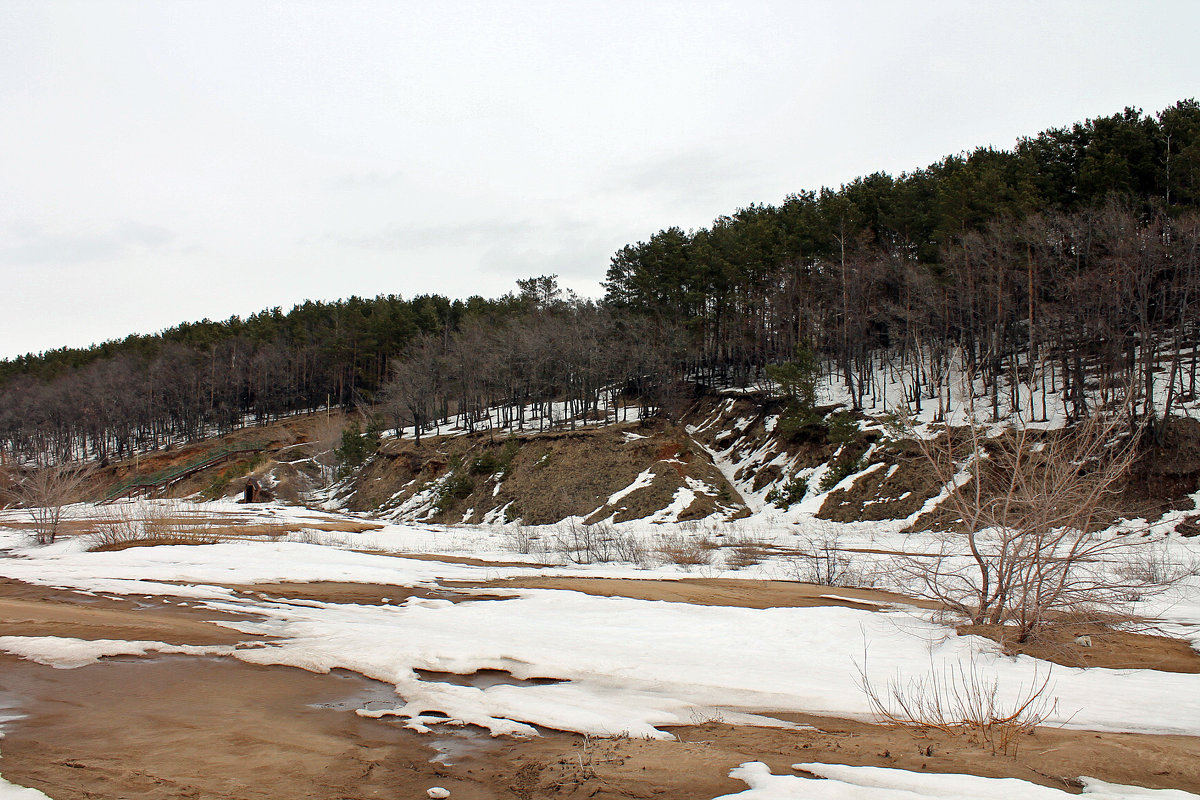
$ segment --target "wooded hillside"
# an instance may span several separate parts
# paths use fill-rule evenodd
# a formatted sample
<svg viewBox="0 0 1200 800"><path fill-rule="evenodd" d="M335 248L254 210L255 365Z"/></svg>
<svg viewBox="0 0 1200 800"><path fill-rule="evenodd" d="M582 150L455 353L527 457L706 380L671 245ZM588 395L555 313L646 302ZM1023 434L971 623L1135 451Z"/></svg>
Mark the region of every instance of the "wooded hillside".
<svg viewBox="0 0 1200 800"><path fill-rule="evenodd" d="M1164 416L1180 393L1195 394L1197 259L1200 213L1200 105L1189 99L1151 116L1132 109L1021 139L1013 150L978 149L896 177L878 172L839 188L796 193L777 206L752 205L695 232L670 227L615 253L601 303L560 296L552 276L519 281L519 292L492 300L385 296L273 309L242 319L184 324L161 333L0 362L0 451L22 457L41 452L110 457L322 406L378 402L393 424L426 424L451 412L478 421L490 405L506 405L515 416L554 400L568 400L572 419L597 408L597 392L640 397L648 413L662 405L665 388L684 376L710 383L743 384L761 376L764 366L788 360L802 344L838 373L860 406L880 391L873 377L884 373L904 382L910 402L940 401L956 353L988 382L997 412L1004 391L1010 407L1021 408L1020 382L1052 383L1067 389L1073 415L1084 413L1084 385L1137 381L1144 412ZM1164 353L1172 359L1169 385L1157 387L1150 376Z"/></svg>

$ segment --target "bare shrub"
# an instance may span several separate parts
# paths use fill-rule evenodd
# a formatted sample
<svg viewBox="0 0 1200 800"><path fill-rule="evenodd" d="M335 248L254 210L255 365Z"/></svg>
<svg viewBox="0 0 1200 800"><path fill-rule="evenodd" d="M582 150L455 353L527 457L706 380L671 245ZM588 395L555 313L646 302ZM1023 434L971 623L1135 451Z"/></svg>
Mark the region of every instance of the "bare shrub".
<svg viewBox="0 0 1200 800"><path fill-rule="evenodd" d="M505 532L510 548L515 552L523 554L530 554L544 551L544 542L534 527L519 524L508 528Z"/></svg>
<svg viewBox="0 0 1200 800"><path fill-rule="evenodd" d="M311 529L306 528L296 533L294 540L300 543L321 546L334 546L341 544L341 540L331 535L326 531Z"/></svg>
<svg viewBox="0 0 1200 800"><path fill-rule="evenodd" d="M596 558L599 539L599 532L577 520L571 519L557 525L554 530L553 537L553 550L568 560L580 564L585 564L600 560Z"/></svg>
<svg viewBox="0 0 1200 800"><path fill-rule="evenodd" d="M647 554L644 547L634 534L617 530L609 521L601 521L588 525L574 518L556 526L552 541L552 549L568 560L580 564L626 561L640 565L647 563Z"/></svg>
<svg viewBox="0 0 1200 800"><path fill-rule="evenodd" d="M1115 574L1123 581L1129 584L1129 596L1132 601L1135 594L1141 599L1136 590L1137 586L1149 586L1156 587L1173 585L1186 578L1200 574L1200 565L1193 555L1185 555L1179 562L1173 558L1165 544L1146 542L1125 554L1115 568Z"/></svg>
<svg viewBox="0 0 1200 800"><path fill-rule="evenodd" d="M708 565L712 560L712 552L720 546L715 541L707 537L689 536L682 533L675 534L663 534L658 536L654 548L655 553L666 562L686 567Z"/></svg>
<svg viewBox="0 0 1200 800"><path fill-rule="evenodd" d="M898 674L888 681L886 688L880 688L867 677L865 651L863 663L857 664L859 688L865 693L873 714L881 721L919 731L937 730L947 733L965 735L971 743L990 749L992 753L1017 754L1019 736L1030 734L1058 711L1058 699L1053 696L1052 667L1041 674L1036 668L1031 683L1019 687L1011 699L1002 699L998 678L985 676L973 657L968 662L944 663L940 670L932 664L926 674L905 676Z"/></svg>
<svg viewBox="0 0 1200 800"><path fill-rule="evenodd" d="M769 547L762 539L746 534L739 534L728 539L725 543L725 564L732 569L739 569L756 565L762 562L769 553Z"/></svg>
<svg viewBox="0 0 1200 800"><path fill-rule="evenodd" d="M641 538L630 532L614 531L612 537L613 556L615 561L631 563L641 567L649 566L649 553Z"/></svg>
<svg viewBox="0 0 1200 800"><path fill-rule="evenodd" d="M94 466L83 462L70 462L52 463L44 462L32 467L14 471L10 476L10 483L4 492L15 504L30 511L34 525L35 538L38 544L49 544L55 541L68 506L81 499L84 486L94 473Z"/></svg>
<svg viewBox="0 0 1200 800"><path fill-rule="evenodd" d="M100 519L94 523L93 531L89 536L89 550L96 551L122 550L130 547L181 544L193 545L217 543L220 539L210 518L179 501L171 502L126 504L103 506Z"/></svg>
<svg viewBox="0 0 1200 800"><path fill-rule="evenodd" d="M803 536L804 542L801 548L787 555L784 562L793 579L803 582L829 586L872 588L877 582L874 572L862 568L854 554L841 546L839 532L833 527L823 527L817 531Z"/></svg>

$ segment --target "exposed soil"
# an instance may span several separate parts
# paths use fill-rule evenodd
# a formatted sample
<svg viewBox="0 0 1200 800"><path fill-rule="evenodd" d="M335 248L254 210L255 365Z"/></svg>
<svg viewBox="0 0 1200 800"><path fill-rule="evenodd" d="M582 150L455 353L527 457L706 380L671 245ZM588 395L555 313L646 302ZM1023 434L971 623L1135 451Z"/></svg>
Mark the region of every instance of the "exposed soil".
<svg viewBox="0 0 1200 800"><path fill-rule="evenodd" d="M368 552L375 555L417 560L459 564L474 566L503 568L508 567L553 567L558 565L543 562L527 561L499 561L489 560L472 557L438 553L418 553L362 551L355 552Z"/></svg>
<svg viewBox="0 0 1200 800"><path fill-rule="evenodd" d="M74 670L58 670L0 657L0 689L22 698L19 710L28 717L8 724L0 767L9 781L43 790L56 800L83 798L360 798L424 797L428 787L443 786L460 798L492 798L492 792L470 780L447 780L446 768L429 762L434 752L420 736L387 723L360 718L348 710L313 707L335 705L363 691L369 682L359 678L309 674L298 669L265 668L230 660L164 657L152 659L114 660Z"/></svg>
<svg viewBox="0 0 1200 800"><path fill-rule="evenodd" d="M230 645L259 638L253 635L240 633L216 624L220 620L228 621L243 618L216 611L179 604L175 599L169 605L160 598L147 598L144 603L131 598L110 598L57 590L0 578L0 635L51 636L87 639L116 639L154 641L180 645Z"/></svg>
<svg viewBox="0 0 1200 800"><path fill-rule="evenodd" d="M831 492L822 505L818 517L841 522L903 519L915 514L929 498L937 494L941 488L926 460L918 454L888 451L873 460L887 464L854 481L850 487Z"/></svg>
<svg viewBox="0 0 1200 800"><path fill-rule="evenodd" d="M93 483L93 494L99 499L109 487L134 475L147 476L163 470L196 461L219 448L249 445L262 448L263 453L276 454L281 449L311 440L317 427L325 423L325 415L304 415L284 419L265 425L242 428L223 435L199 442L167 446L162 449L111 464L100 471ZM255 465L254 453L235 456L188 477L173 485L169 492L170 496L186 496L212 487L215 482L222 485L216 496L236 491L239 487L229 487L230 479L244 477ZM334 418L341 418L340 411Z"/></svg>
<svg viewBox="0 0 1200 800"><path fill-rule="evenodd" d="M456 799L573 797L694 799L741 791L744 785L727 777L729 770L747 760L764 760L775 772L788 774L792 763L811 761L1012 777L1069 789L1080 774L1142 786L1200 791L1200 738L1041 729L1020 741L1018 753L998 756L958 735L925 733L855 721L783 713L776 716L810 728L786 730L727 725L715 709L692 725L671 729L678 741L598 740L549 731L532 740L489 739L484 732L459 728L420 735L402 728L397 720L359 718L352 709L393 698L391 688L346 672L318 675L287 667L261 667L227 659L174 656L112 658L78 669L60 670L0 655L0 696L24 717L4 724L0 770L9 781L43 790L55 798L371 798L423 797L432 785L447 788ZM8 581L0 584L2 633L72 635L87 638L148 638L179 643L200 643L204 636L230 633L204 620L219 614L156 601L110 600ZM878 603L907 601L884 593L777 582L548 579L531 585L680 601L758 607L846 602L820 595L829 594ZM320 583L242 587L265 595L349 602L401 598L401 587ZM468 676L422 673L421 678L473 685L512 682L508 674L487 671Z"/></svg>
<svg viewBox="0 0 1200 800"><path fill-rule="evenodd" d="M357 717L351 709L380 693L380 685L347 673L316 675L292 668L251 666L236 661L198 658L113 659L77 670L58 670L0 656L0 690L18 698L24 718L7 724L0 765L7 780L44 790L57 800L84 798L421 798L432 785L449 789L452 797L475 799L577 797L691 800L744 790L744 785L727 777L728 770L747 760L764 760L776 773L791 774L790 764L809 761L1010 777L1070 789L1079 775L1157 788L1200 789L1200 762L1193 758L1200 741L1192 737L1110 734L1044 729L1024 739L1016 756L995 755L961 737L937 732L919 736L905 730L848 720L787 715L810 729L786 730L727 725L717 720L671 729L678 741L598 740L547 731L535 740L488 739L483 732L418 735L393 722ZM447 744L449 765L433 761L441 744Z"/></svg>
<svg viewBox="0 0 1200 800"><path fill-rule="evenodd" d="M716 578L708 579L654 580L563 577L559 578L528 578L494 581L485 584L445 582L446 586L467 586L571 590L597 596L622 597L645 600L689 603L698 605L731 606L750 608L835 606L874 610L893 605L904 604L936 609L936 604L886 591L834 587L786 581L725 579Z"/></svg>
<svg viewBox="0 0 1200 800"><path fill-rule="evenodd" d="M452 476L455 490L444 495L432 520L448 522L480 522L489 514L530 524L549 524L570 516L587 517L591 522L614 517L617 522L645 517L669 505L676 492L692 481L710 488L707 492L697 491L691 504L680 513L679 519L699 519L723 509L730 515L746 512L743 502L706 455L693 446L685 432L667 422L655 421L539 433L525 433L503 438L484 433L447 437L424 437L420 446L410 441L390 441L356 479L354 492L348 499L350 508L365 510L394 507L429 487L432 481ZM653 480L608 507L607 498L628 486L646 469L653 470Z"/></svg>
<svg viewBox="0 0 1200 800"><path fill-rule="evenodd" d="M657 420L499 437L488 432L458 436L426 436L419 447L411 441L390 440L356 478L348 507L365 511L392 508L451 472L460 478L456 495L444 501L433 519L449 522L479 522L487 515L534 524L554 523L568 516L584 516L593 521L615 517L617 521L643 518L669 505L677 490L693 481L711 488L710 493L699 492L679 519L699 519L718 512L732 518L749 513L742 499L684 430L685 423L699 423L694 440L714 450L728 450L738 478L758 491L793 477L792 472L820 465L833 457L837 446L823 439L784 440L767 431L766 419L782 409L780 402L764 395L702 397L677 425ZM303 459L312 455L310 442L343 418L309 415L243 429L209 440L165 449L106 467L91 481L94 495L135 473L145 475L195 460L219 447L253 444L263 452L238 455L186 478L169 488L170 495L228 496L240 493L249 475L283 501L296 502L318 483L314 468ZM939 489L916 449L900 443L876 451L871 460L885 465L828 497L817 515L838 521L905 519ZM1155 517L1168 510L1192 508L1189 495L1200 488L1200 420L1174 418L1163 443L1149 448L1135 466L1116 503L1123 513ZM946 529L956 524L948 506L944 505L914 522L913 530ZM607 508L605 501L648 467L654 471L654 481ZM477 459L497 459L512 442L516 453L506 456L503 476L473 469ZM787 469L771 462L781 457L789 463Z"/></svg>
<svg viewBox="0 0 1200 800"><path fill-rule="evenodd" d="M1138 513L1156 515L1172 509L1191 509L1194 504L1186 497L1200 489L1200 420L1176 417L1171 420L1161 445L1151 446L1134 465L1121 498L1121 506Z"/></svg>
<svg viewBox="0 0 1200 800"><path fill-rule="evenodd" d="M442 599L458 602L486 599L505 599L497 595L465 594L447 591L390 585L334 582L315 582L311 583L268 583L249 585L229 585L225 587L247 594L273 599L294 600L310 600L319 602L339 604L374 605L400 604L412 597Z"/></svg>
<svg viewBox="0 0 1200 800"><path fill-rule="evenodd" d="M1171 637L1117 630L1096 624L1053 626L1025 643L1017 642L1009 629L994 625L966 625L956 629L960 635L972 634L986 637L999 643L1009 654L1023 654L1070 667L1099 667L1115 669L1147 669L1183 673L1200 673L1200 654L1186 641ZM1090 644L1085 646L1077 642L1077 638L1086 636Z"/></svg>

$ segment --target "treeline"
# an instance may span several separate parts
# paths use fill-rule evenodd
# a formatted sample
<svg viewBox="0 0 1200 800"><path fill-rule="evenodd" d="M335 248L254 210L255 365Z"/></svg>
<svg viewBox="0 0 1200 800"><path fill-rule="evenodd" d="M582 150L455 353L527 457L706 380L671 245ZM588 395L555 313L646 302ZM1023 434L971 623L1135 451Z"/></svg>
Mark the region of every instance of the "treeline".
<svg viewBox="0 0 1200 800"><path fill-rule="evenodd" d="M1134 110L1025 138L1011 151L980 149L895 178L880 172L833 190L795 194L778 206L751 206L696 232L670 228L615 254L605 282L609 304L653 316L686 321L693 372L719 382L746 383L769 364L787 360L802 344L834 367L858 404L883 394L875 379L881 374L905 378L910 402L934 398L946 382L951 354L959 353L991 388L997 409L1002 382L1010 391L1041 362L1074 399L1073 411L1082 412L1084 376L1098 372L1113 380L1136 373L1150 407L1155 404L1153 376L1160 347L1194 341L1196 212L1200 205L1200 105L1189 99L1150 117Z"/></svg>
<svg viewBox="0 0 1200 800"><path fill-rule="evenodd" d="M594 417L621 392L652 410L662 404L664 389L683 376L712 384L747 384L805 347L844 383L857 406L881 401L881 376L902 384L908 401L947 403L953 360L960 357L991 389L993 408L1027 406L1017 386L1059 388L1071 414L1083 414L1087 387L1136 379L1146 412L1163 414L1181 394L1195 393L1197 213L1200 209L1200 105L1189 99L1151 116L1132 110L1023 138L1013 150L980 149L895 178L879 172L833 190L798 193L777 206L753 205L695 232L669 228L614 255L600 304L559 296L552 277L519 281L519 292L492 300L386 296L274 309L243 319L185 324L158 334L0 361L0 455L44 453L109 458L321 407L378 402L393 424L428 427L455 414L467 428L479 424L494 405L508 421L550 423L552 402L567 421ZM1171 380L1155 383L1165 366Z"/></svg>
<svg viewBox="0 0 1200 800"><path fill-rule="evenodd" d="M492 300L451 301L441 297L357 299L328 304L307 303L284 315L279 309L242 319L184 325L154 337L136 337L84 351L58 351L41 360L29 359L0 387L0 452L20 459L50 453L56 458L119 458L174 442L194 440L326 406L373 405L380 422L395 428L415 426L418 434L453 422L469 430L496 425L531 427L570 426L602 419L619 404L653 415L661 407L681 357L673 326L562 294L553 275L518 281L519 293Z"/></svg>
<svg viewBox="0 0 1200 800"><path fill-rule="evenodd" d="M155 335L134 336L85 349L67 349L0 362L0 452L27 458L39 452L116 459L173 441L196 439L326 405L350 405L372 396L387 377L390 359L419 335L448 333L467 319L499 319L521 312L523 300L510 295L496 300L450 300L441 296L356 298L330 303L307 302L285 313L279 307L249 317L184 324Z"/></svg>

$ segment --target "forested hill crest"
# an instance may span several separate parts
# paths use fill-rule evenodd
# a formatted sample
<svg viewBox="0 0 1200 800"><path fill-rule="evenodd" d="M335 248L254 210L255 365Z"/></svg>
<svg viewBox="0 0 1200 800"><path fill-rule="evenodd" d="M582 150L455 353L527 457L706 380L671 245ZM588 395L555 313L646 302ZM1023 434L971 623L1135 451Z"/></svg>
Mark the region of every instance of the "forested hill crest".
<svg viewBox="0 0 1200 800"><path fill-rule="evenodd" d="M364 332L369 339L365 346L372 350L395 350L415 334L457 327L467 316L505 315L519 308L522 302L510 293L495 300L473 295L465 300L433 294L419 295L407 300L396 294L380 294L373 298L352 297L333 301L306 301L285 312L279 306L244 317L234 316L218 321L207 319L184 323L155 333L130 335L85 347L66 347L0 360L0 386L18 375L30 375L42 380L50 379L67 370L83 367L95 361L123 355L145 358L156 356L164 345L180 345L191 348L209 348L225 339L244 339L256 343L271 342L283 337L322 340L326 332Z"/></svg>
<svg viewBox="0 0 1200 800"><path fill-rule="evenodd" d="M1039 361L1071 384L1076 414L1085 412L1082 388L1094 371L1107 381L1141 380L1145 409L1168 413L1173 396L1154 396L1153 367L1162 352L1190 345L1195 329L1197 211L1200 206L1200 104L1186 99L1152 116L1133 109L1022 139L1011 152L984 147L895 178L879 172L835 189L791 195L780 206L752 205L694 232L671 227L617 252L606 275L606 300L611 306L680 321L687 329L693 368L741 384L764 365L788 360L802 346L840 372L858 407L879 389L872 384L884 356L904 371L911 403L934 398L957 354L993 388L993 413L999 410L999 375L1014 385L1039 379L1034 369Z"/></svg>
<svg viewBox="0 0 1200 800"><path fill-rule="evenodd" d="M584 415L603 386L643 394L645 408L663 407L663 389L682 377L707 383L744 384L804 348L839 375L856 407L879 394L878 375L900 379L910 403L940 400L954 359L960 358L991 387L993 408L1021 402L1020 383L1064 383L1078 413L1086 412L1083 388L1090 380L1135 382L1146 410L1166 417L1174 394L1152 380L1162 354L1174 353L1171 388L1185 372L1193 393L1197 362L1182 355L1194 343L1200 194L1200 104L1186 99L1152 116L1132 109L1024 138L1011 151L982 148L897 177L878 172L832 190L796 193L778 206L753 205L694 232L671 227L614 255L600 304L562 296L551 276L520 281L520 292L497 299L381 296L268 310L245 318L184 324L157 334L0 362L0 449L15 453L118 454L319 407L384 401L395 417L424 425L452 410L470 417L500 403L518 408L565 398Z"/></svg>

